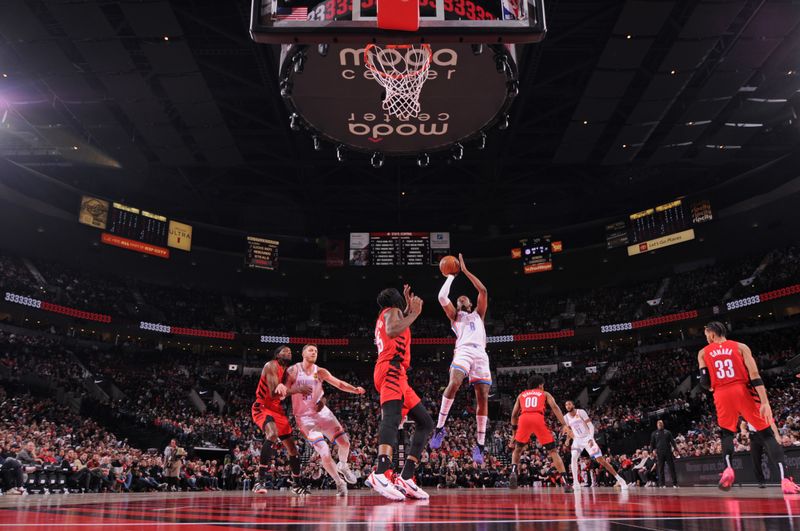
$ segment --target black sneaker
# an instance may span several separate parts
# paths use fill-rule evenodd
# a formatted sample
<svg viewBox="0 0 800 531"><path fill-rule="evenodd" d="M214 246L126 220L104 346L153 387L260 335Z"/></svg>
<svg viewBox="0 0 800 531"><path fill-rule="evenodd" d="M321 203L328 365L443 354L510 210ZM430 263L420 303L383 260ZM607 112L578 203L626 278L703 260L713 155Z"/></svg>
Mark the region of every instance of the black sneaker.
<svg viewBox="0 0 800 531"><path fill-rule="evenodd" d="M264 484L260 482L257 482L253 487L252 491L256 494L265 494L269 491L268 490Z"/></svg>
<svg viewBox="0 0 800 531"><path fill-rule="evenodd" d="M573 493L574 491L571 485L567 482L566 481L563 485L564 492L567 493Z"/></svg>
<svg viewBox="0 0 800 531"><path fill-rule="evenodd" d="M512 489L517 489L518 487L518 478L517 474L512 472L509 477L509 487Z"/></svg>
<svg viewBox="0 0 800 531"><path fill-rule="evenodd" d="M298 496L306 496L310 494L310 488L301 481L295 481L290 488L292 493Z"/></svg>

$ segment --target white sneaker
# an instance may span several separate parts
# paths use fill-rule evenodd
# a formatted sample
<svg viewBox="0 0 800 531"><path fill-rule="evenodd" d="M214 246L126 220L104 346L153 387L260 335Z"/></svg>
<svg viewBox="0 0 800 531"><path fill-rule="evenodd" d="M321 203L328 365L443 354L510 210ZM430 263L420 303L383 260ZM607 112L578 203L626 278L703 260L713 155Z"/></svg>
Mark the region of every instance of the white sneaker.
<svg viewBox="0 0 800 531"><path fill-rule="evenodd" d="M395 477L395 486L397 490L405 494L405 496L411 499L415 499L426 500L430 498L429 494L416 485L413 479L404 479L400 476Z"/></svg>
<svg viewBox="0 0 800 531"><path fill-rule="evenodd" d="M406 496L396 488L390 480L383 474L377 474L373 471L369 477L369 484L372 489L386 498L395 501L401 501L405 500Z"/></svg>
<svg viewBox="0 0 800 531"><path fill-rule="evenodd" d="M628 490L628 483L623 480L617 480L615 487L619 487L623 490Z"/></svg>
<svg viewBox="0 0 800 531"><path fill-rule="evenodd" d="M357 479L355 475L345 462L340 461L337 465L337 470L339 474L347 483L352 485L357 483Z"/></svg>
<svg viewBox="0 0 800 531"><path fill-rule="evenodd" d="M582 487L583 486L579 483L577 482L572 484L573 488L576 491L581 489Z"/></svg>
<svg viewBox="0 0 800 531"><path fill-rule="evenodd" d="M348 494L348 490L347 483L344 481L340 480L337 484L337 492L336 496L339 497L346 497Z"/></svg>

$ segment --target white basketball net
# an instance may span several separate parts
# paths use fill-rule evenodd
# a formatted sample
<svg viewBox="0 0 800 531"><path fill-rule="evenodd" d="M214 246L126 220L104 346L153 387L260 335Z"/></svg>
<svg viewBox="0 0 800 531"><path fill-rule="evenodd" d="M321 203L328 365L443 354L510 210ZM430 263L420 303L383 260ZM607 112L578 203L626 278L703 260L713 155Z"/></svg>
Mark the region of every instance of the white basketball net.
<svg viewBox="0 0 800 531"><path fill-rule="evenodd" d="M384 110L402 120L417 117L421 109L419 100L423 85L428 78L431 62L431 48L429 44L415 45L387 45L383 47L370 43L365 49L364 56L366 65L373 73L376 80L385 90L385 97L382 104Z"/></svg>

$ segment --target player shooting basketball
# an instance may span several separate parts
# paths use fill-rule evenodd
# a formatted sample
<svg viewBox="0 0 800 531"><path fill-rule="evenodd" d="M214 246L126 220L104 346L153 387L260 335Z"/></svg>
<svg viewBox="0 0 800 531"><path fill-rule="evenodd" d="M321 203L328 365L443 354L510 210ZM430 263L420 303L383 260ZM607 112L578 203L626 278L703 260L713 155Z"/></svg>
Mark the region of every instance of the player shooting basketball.
<svg viewBox="0 0 800 531"><path fill-rule="evenodd" d="M431 448L436 449L440 448L446 434L445 424L455 397L465 378L469 376L469 382L474 387L477 405L476 410L476 437L477 443L472 452L473 460L480 465L484 462L484 448L488 418L488 396L491 383L491 376L489 360L486 351L486 335L484 321L488 304L488 291L482 282L466 268L463 256L459 254L460 271L467 277L478 292L476 305L474 307L469 297L462 295L458 297L455 305L449 300L449 291L455 278L454 274L448 274L437 298L450 321L452 329L456 335L455 350L449 373L449 382L443 394L437 425L430 443Z"/></svg>

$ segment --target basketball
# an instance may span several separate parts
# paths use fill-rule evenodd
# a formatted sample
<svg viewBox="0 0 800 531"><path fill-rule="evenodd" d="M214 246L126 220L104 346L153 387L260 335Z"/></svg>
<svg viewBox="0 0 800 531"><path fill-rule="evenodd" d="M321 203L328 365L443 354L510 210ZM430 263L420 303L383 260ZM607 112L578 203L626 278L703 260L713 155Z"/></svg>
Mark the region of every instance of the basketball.
<svg viewBox="0 0 800 531"><path fill-rule="evenodd" d="M442 274L445 276L458 274L460 271L460 266L457 258L453 256L449 255L442 258L439 263L439 268Z"/></svg>

